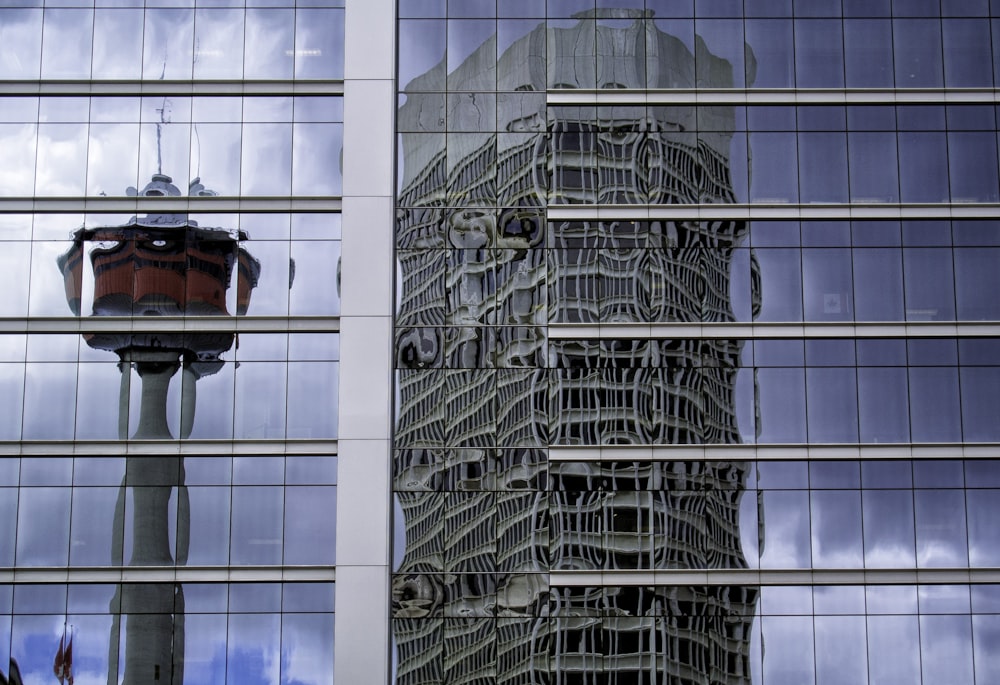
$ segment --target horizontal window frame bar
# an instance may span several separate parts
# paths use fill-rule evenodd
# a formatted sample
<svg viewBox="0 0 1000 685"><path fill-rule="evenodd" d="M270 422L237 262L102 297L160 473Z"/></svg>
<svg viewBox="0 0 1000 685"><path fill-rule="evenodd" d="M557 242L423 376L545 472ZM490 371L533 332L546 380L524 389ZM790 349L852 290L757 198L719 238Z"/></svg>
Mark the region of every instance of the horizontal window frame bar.
<svg viewBox="0 0 1000 685"><path fill-rule="evenodd" d="M668 570L646 571L617 570L597 571L549 571L549 587L571 586L576 587L659 586L706 585L713 586L736 585L765 586L798 585L924 585L951 584L994 584L1000 582L1000 569L941 568L935 569L784 569L767 570L747 569L715 570Z"/></svg>
<svg viewBox="0 0 1000 685"><path fill-rule="evenodd" d="M338 439L306 439L284 438L279 439L215 439L211 440L193 439L149 440L8 440L0 441L0 457L97 457L120 456L130 457L159 456L198 456L217 457L240 456L282 456L286 455L303 456L338 456Z"/></svg>
<svg viewBox="0 0 1000 685"><path fill-rule="evenodd" d="M0 96L93 96L166 95L181 96L288 95L328 95L335 96L344 94L344 80L253 80L231 79L196 80L106 80L92 79L70 80L46 80L0 80Z"/></svg>
<svg viewBox="0 0 1000 685"><path fill-rule="evenodd" d="M340 329L340 316L300 316L268 317L241 316L197 317L165 316L161 317L132 317L90 316L86 317L46 317L0 318L0 334L38 334L61 333L79 334L105 332L152 333L160 332L188 333L338 333Z"/></svg>
<svg viewBox="0 0 1000 685"><path fill-rule="evenodd" d="M652 340L659 339L761 339L784 338L820 339L837 338L903 338L1000 337L1000 322L928 322L761 322L733 323L604 323L596 324L548 323L548 338L554 340L599 339L619 339Z"/></svg>
<svg viewBox="0 0 1000 685"><path fill-rule="evenodd" d="M318 197L262 196L257 197L231 196L157 198L141 197L49 197L26 196L22 197L0 197L0 214L22 214L135 213L304 213L342 213L342 196Z"/></svg>
<svg viewBox="0 0 1000 685"><path fill-rule="evenodd" d="M674 461L795 461L852 460L971 459L1000 459L1000 443L878 443L822 444L795 443L791 444L665 445L549 445L548 450L549 462L612 461L634 461L651 462Z"/></svg>
<svg viewBox="0 0 1000 685"><path fill-rule="evenodd" d="M643 205L550 205L544 210L548 221L710 220L852 219L859 220L884 219L888 220L969 218L990 219L1000 217L1000 203L934 203L922 204L906 203L734 203L729 204Z"/></svg>
<svg viewBox="0 0 1000 685"><path fill-rule="evenodd" d="M655 106L713 104L749 105L760 104L904 104L911 103L928 104L991 103L1000 102L1000 89L992 88L865 89L851 88L807 88L761 89L748 88L716 89L709 88L679 89L547 89L546 94L547 106L622 105L651 105Z"/></svg>
<svg viewBox="0 0 1000 685"><path fill-rule="evenodd" d="M151 567L21 567L0 569L0 584L19 585L38 584L177 583L305 582L336 582L336 566L205 566Z"/></svg>

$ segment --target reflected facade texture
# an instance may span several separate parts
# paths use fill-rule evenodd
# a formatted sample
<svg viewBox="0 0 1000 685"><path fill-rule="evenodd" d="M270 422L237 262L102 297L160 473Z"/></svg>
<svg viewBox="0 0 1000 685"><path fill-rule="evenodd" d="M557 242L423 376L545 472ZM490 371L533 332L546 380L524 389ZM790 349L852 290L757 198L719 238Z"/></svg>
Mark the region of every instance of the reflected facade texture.
<svg viewBox="0 0 1000 685"><path fill-rule="evenodd" d="M996 129L988 3L958 10L940 3L660 2L401 3L399 17L395 347L393 673L395 683L671 683L988 682L999 674L988 532L997 467L997 311L989 299L998 231ZM947 103L940 91L899 102L895 88L952 88L963 82L974 94ZM876 88L861 99L841 89L803 105L794 88Z"/></svg>
<svg viewBox="0 0 1000 685"><path fill-rule="evenodd" d="M3 166L0 188L0 260L12 286L0 311L0 639L0 682L155 683L333 683L338 435L340 202L343 113L343 2L284 3L278 8L196 8L194 0L155 8L141 1L118 3L8 2L0 9ZM243 96L243 78L258 84ZM315 205L301 212L303 194Z"/></svg>
<svg viewBox="0 0 1000 685"><path fill-rule="evenodd" d="M549 570L653 569L741 569L749 566L740 545L739 512L750 464L552 462L547 458L549 445L739 444L734 396L742 340L552 340L547 331L549 322L734 321L728 293L732 256L747 235L745 221L631 221L553 222L545 207L563 204L734 203L728 154L736 115L732 108L713 108L716 132L696 137L694 107L545 107L546 77L574 85L597 77L576 56L596 39L604 62L600 87L643 88L648 77L665 87L694 76L696 61L707 84L732 87L732 65L700 46L694 52L652 24L648 13L620 10L587 15L563 28L539 26L500 51L490 38L447 74L448 98L431 91L445 87L443 68L418 77L407 86L399 117L403 174L397 235L401 282L397 320L397 408L395 482L401 541L392 589L399 683L476 682L480 677L501 682L649 682L671 672L687 682L750 683L750 635L757 588L561 588L549 586ZM445 136L417 132L424 121L447 120ZM688 607L691 616L654 617L671 603ZM727 608L711 618L707 607ZM646 60L635 50L646 41ZM618 606L615 620L602 618Z"/></svg>

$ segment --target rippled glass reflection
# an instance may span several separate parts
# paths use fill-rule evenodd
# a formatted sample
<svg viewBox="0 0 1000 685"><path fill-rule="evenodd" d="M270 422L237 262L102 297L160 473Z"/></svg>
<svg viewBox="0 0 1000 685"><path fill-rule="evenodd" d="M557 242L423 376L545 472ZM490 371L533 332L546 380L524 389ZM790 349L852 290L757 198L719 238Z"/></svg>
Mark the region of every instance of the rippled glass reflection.
<svg viewBox="0 0 1000 685"><path fill-rule="evenodd" d="M729 644L699 647L686 618L668 625L651 619L585 620L586 612L549 591L548 570L747 568L740 537L741 496L749 474L748 464L563 464L548 460L548 444L740 443L733 397L741 341L550 340L548 322L733 321L728 272L737 247L747 238L744 221L546 223L544 207L555 204L734 202L728 151L736 121L733 107L703 112L708 133L697 134L695 107L549 107L531 91L594 86L643 87L649 74L666 84L686 79L723 87L734 83L734 64L699 47L697 54L640 12L619 10L543 25L504 26L504 46L467 39L480 20L448 22L447 78L436 67L410 81L399 115L402 167L397 236L401 280L396 317L397 409L394 478L398 530L392 600L398 683L457 681L472 678L565 682L573 672L652 674L666 653L669 667L707 674L722 670L732 682L748 682L747 650L756 588L740 588L741 618L699 625ZM432 31L438 23L416 20L406 30ZM446 98L434 92L443 82L451 91ZM649 595L639 603L670 600Z"/></svg>

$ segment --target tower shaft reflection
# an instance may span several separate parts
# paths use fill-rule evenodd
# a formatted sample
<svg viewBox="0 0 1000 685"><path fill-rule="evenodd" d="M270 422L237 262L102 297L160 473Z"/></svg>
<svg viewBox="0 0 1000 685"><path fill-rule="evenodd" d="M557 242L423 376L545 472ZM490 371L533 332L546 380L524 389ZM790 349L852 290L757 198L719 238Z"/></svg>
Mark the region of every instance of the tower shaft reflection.
<svg viewBox="0 0 1000 685"><path fill-rule="evenodd" d="M94 275L93 316L121 317L131 322L142 316L229 316L226 297L235 270L241 274L236 303L237 313L245 314L260 266L237 242L246 236L217 228L202 228L182 215L150 215L134 218L124 226L77 230L72 247L58 260L71 309L79 316L83 297L83 262L89 255ZM189 438L194 424L197 379L219 371L225 363L220 356L234 345L233 333L139 332L128 324L118 331L85 334L87 346L117 354L122 375L118 423L119 439L155 442ZM150 456L129 456L115 507L111 563L135 567L171 567L187 563L190 535L190 508L182 456L154 454ZM129 685L161 681L179 684L184 682L184 596L180 583L122 583L111 603L112 622L107 682ZM138 195L149 197L181 195L168 176L157 174ZM182 368L177 436L172 431L171 384ZM132 411L133 379L139 380L137 413ZM207 193L196 180L191 191ZM134 432L129 435L132 416L136 418Z"/></svg>

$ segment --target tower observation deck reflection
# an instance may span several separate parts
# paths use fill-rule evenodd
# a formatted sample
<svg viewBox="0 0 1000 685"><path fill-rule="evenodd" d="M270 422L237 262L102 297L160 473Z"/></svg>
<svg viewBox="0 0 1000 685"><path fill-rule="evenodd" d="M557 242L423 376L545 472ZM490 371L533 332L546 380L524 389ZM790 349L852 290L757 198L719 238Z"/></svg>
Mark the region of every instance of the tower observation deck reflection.
<svg viewBox="0 0 1000 685"><path fill-rule="evenodd" d="M70 308L80 316L84 291L84 260L89 258L94 277L92 313L95 317L228 316L227 292L237 271L236 312L245 315L261 265L238 243L247 236L221 228L202 228L182 214L153 214L134 218L125 225L76 230L71 248L58 259ZM182 326L169 331L143 332L133 330L133 321L125 321L119 330L84 334L88 347L117 354L122 383L118 411L119 440L168 440L189 437L194 423L197 380L219 371L226 364L220 356L232 347L235 337L232 333L185 331ZM190 510L182 456L130 456L115 508L111 563L145 567L186 565L190 535ZM184 597L180 583L130 583L122 585L112 602L112 633L109 645L108 685L119 681L127 685L158 681L184 683ZM168 391L179 370L181 374L179 435L173 435L168 422ZM169 175L156 174L138 194L145 197L180 196ZM136 376L140 385L138 415L134 432L129 435L131 386ZM210 194L196 179L189 193ZM122 652L118 649L123 632L125 643Z"/></svg>
<svg viewBox="0 0 1000 685"><path fill-rule="evenodd" d="M744 462L546 462L549 445L739 443L734 396L742 342L723 339L616 340L548 339L548 323L733 322L729 285L732 255L746 233L744 221L546 221L546 205L627 205L732 203L729 146L736 123L733 107L547 106L547 87L654 88L686 83L732 88L732 68L696 38L694 51L655 25L649 12L598 9L565 28L536 27L497 55L495 38L489 39L448 75L442 65L410 82L399 115L403 171L397 228L400 293L397 312L397 402L395 488L405 541L392 587L398 683L634 683L750 683L750 634L758 590L748 586L550 588L548 570L739 569L748 566L740 544L739 508L750 465ZM422 121L450 121L447 137L418 132ZM497 89L495 129L482 113Z"/></svg>

